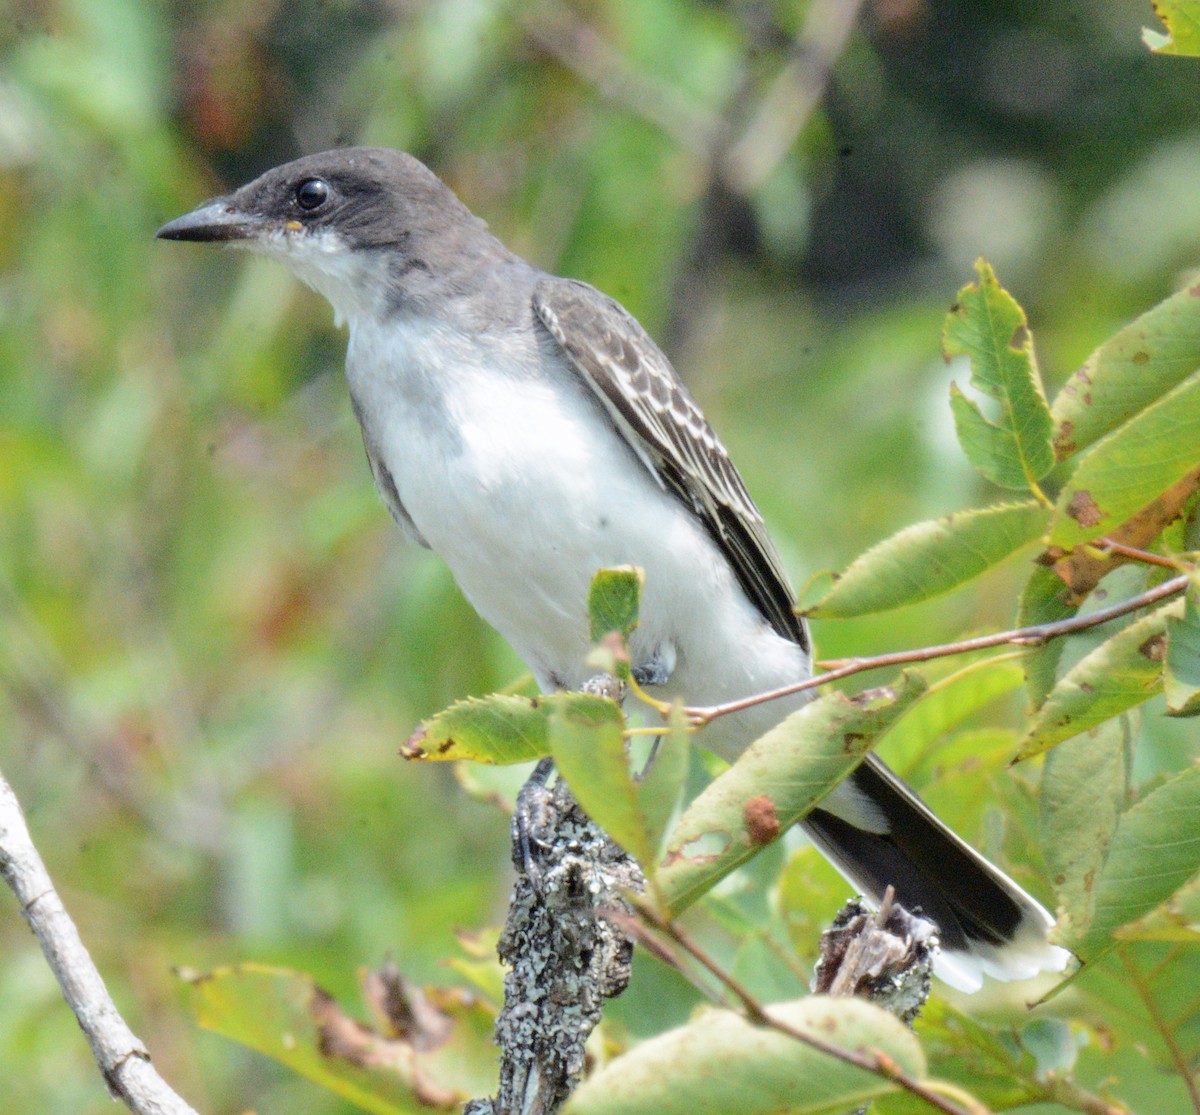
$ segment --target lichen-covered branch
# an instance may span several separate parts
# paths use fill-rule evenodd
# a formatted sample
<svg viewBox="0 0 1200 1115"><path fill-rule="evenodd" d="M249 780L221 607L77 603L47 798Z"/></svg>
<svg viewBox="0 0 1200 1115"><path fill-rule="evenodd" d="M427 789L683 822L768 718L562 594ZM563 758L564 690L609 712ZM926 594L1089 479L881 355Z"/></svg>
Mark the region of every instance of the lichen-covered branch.
<svg viewBox="0 0 1200 1115"><path fill-rule="evenodd" d="M633 913L625 894L642 892L646 881L637 863L586 816L561 778L551 787L552 761L543 759L519 795L512 826L512 854L517 877L508 917L497 950L506 966L505 1003L495 1026L495 1039L501 1050L500 1087L497 1096L468 1103L463 1115L551 1115L563 1104L583 1076L586 1041L599 1020L605 1000L622 992L629 980L633 942L617 919L605 916L614 912ZM587 684L584 689L617 698L618 683L605 676Z"/></svg>
<svg viewBox="0 0 1200 1115"><path fill-rule="evenodd" d="M895 900L890 887L877 912L872 912L856 899L846 904L820 939L820 955L813 978L813 992L834 995L863 997L888 1011L910 1026L930 994L932 969L937 952L936 928L931 922L911 914Z"/></svg>

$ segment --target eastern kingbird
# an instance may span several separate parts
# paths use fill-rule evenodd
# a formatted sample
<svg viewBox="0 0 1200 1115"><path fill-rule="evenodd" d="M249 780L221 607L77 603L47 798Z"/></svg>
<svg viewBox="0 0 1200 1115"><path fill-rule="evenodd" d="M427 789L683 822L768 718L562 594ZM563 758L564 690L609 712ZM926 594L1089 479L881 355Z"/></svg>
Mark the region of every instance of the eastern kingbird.
<svg viewBox="0 0 1200 1115"><path fill-rule="evenodd" d="M410 538L439 554L476 610L510 642L545 690L579 687L589 676L588 586L596 570L629 563L646 570L640 621L629 646L637 675L659 697L709 705L783 686L811 675L810 638L778 554L730 457L662 352L625 308L585 283L544 273L510 251L417 158L385 149L347 148L292 161L160 228L158 238L226 243L276 258L327 299L349 330L346 375L375 483L394 519ZM942 945L937 972L953 986L974 991L985 974L1010 980L1064 967L1068 953L1047 943L1051 916L1016 884L947 829L874 754L802 822L810 837L849 881L877 903L891 884L900 902L936 923ZM729 760L805 700L796 696L725 716L705 728L699 742Z"/></svg>

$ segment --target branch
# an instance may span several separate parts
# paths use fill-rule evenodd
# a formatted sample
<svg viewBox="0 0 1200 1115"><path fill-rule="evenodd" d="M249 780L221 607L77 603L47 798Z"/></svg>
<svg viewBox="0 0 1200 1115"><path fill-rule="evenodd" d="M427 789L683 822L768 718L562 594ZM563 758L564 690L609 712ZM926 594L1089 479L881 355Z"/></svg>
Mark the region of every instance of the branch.
<svg viewBox="0 0 1200 1115"><path fill-rule="evenodd" d="M681 90L629 61L603 38L596 28L580 19L566 6L544 0L519 18L519 25L526 38L592 87L598 94L658 128L683 150L702 156L720 127L719 119L686 96Z"/></svg>
<svg viewBox="0 0 1200 1115"><path fill-rule="evenodd" d="M868 1050L850 1050L827 1041L816 1034L790 1025L770 1013L768 1008L714 960L671 919L643 903L637 908L647 923L670 939L720 982L726 989L740 1001L749 1019L756 1024L773 1029L827 1056L889 1080L946 1115L978 1115L986 1109L980 1107L966 1108L940 1095L906 1073L892 1059ZM646 939L645 930L635 930L642 939Z"/></svg>
<svg viewBox="0 0 1200 1115"><path fill-rule="evenodd" d="M857 18L863 0L829 0L811 4L793 46L791 58L776 77L770 89L760 102L754 117L736 142L732 143L722 157L721 174L734 193L746 196L763 185L797 140L826 90L833 67L845 48Z"/></svg>
<svg viewBox="0 0 1200 1115"><path fill-rule="evenodd" d="M506 967L504 1006L495 1024L495 1039L502 1052L497 1096L468 1102L463 1115L553 1115L574 1090L584 1071L587 1039L600 1018L605 999L619 994L628 983L633 941L615 920L599 915L610 910L630 910L623 894L644 889L644 877L636 862L585 815L561 777L552 789L547 785L554 764L544 759L519 793L512 826L512 856L517 878L498 952ZM589 681L584 689L612 696L617 692L612 678Z"/></svg>
<svg viewBox="0 0 1200 1115"><path fill-rule="evenodd" d="M34 845L15 793L0 773L0 875L13 890L70 1007L86 1037L111 1094L137 1115L196 1115L195 1111L165 1083L151 1064L148 1050L123 1021L61 900Z"/></svg>
<svg viewBox="0 0 1200 1115"><path fill-rule="evenodd" d="M1161 601L1184 591L1189 584L1189 574L1182 574L1124 601L1090 614L939 645L891 653L872 657L828 660L819 663L827 672L773 690L717 705L685 708L685 713L696 727L701 727L716 718L869 670L924 661L1008 644L1033 647L1040 646L1053 639L1094 627Z"/></svg>

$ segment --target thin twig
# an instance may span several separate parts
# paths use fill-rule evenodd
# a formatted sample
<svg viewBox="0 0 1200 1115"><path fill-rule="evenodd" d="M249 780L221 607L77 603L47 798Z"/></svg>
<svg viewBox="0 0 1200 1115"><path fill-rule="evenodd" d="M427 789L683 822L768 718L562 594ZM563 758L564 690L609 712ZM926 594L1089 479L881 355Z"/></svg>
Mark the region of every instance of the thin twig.
<svg viewBox="0 0 1200 1115"><path fill-rule="evenodd" d="M1032 647L1043 645L1052 639L1091 628L1164 600L1186 590L1190 574L1182 574L1128 599L1090 614L939 645L891 653L872 657L828 660L820 663L825 672L799 682L740 699L713 706L689 707L683 710L694 726L702 726L717 718L869 670L924 661L1009 644Z"/></svg>
<svg viewBox="0 0 1200 1115"><path fill-rule="evenodd" d="M137 1115L196 1115L195 1111L168 1086L151 1064L146 1046L133 1034L117 1010L53 884L30 835L16 795L0 773L0 874L17 897L23 914L34 933L71 1009L89 1042L96 1062L111 1093Z"/></svg>
<svg viewBox="0 0 1200 1115"><path fill-rule="evenodd" d="M752 1022L775 1030L825 1055L887 1079L947 1115L980 1115L981 1107L973 1112L939 1095L906 1073L892 1059L881 1053L863 1050L850 1050L826 1041L817 1035L793 1026L772 1015L760 1001L714 960L673 921L644 903L638 903L639 912L654 928L668 937L711 974L741 1002L747 1016Z"/></svg>
<svg viewBox="0 0 1200 1115"><path fill-rule="evenodd" d="M761 187L793 146L825 92L833 67L845 48L862 5L862 0L826 0L810 4L802 26L793 46L792 57L776 76L772 86L762 98L752 119L736 142L731 144L723 156L720 172L729 187L744 197Z"/></svg>
<svg viewBox="0 0 1200 1115"><path fill-rule="evenodd" d="M593 26L580 19L565 5L544 0L530 8L518 21L527 39L577 75L602 96L655 126L682 149L702 156L721 125L718 118L688 97L677 87L634 65L604 39Z"/></svg>
<svg viewBox="0 0 1200 1115"><path fill-rule="evenodd" d="M1180 561L1150 551L1127 545L1114 539L1106 537L1098 540L1095 544L1095 548L1101 551L1116 554L1137 562L1159 566L1176 571L1180 570L1183 566Z"/></svg>

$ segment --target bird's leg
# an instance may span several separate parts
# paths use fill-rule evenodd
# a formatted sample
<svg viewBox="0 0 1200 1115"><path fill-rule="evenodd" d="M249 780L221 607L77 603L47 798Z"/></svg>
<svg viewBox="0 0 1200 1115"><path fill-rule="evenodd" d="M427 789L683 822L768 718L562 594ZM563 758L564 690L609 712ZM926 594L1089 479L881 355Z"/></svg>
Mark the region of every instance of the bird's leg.
<svg viewBox="0 0 1200 1115"><path fill-rule="evenodd" d="M534 889L540 891L541 874L540 855L548 846L544 838L547 828L549 790L546 786L555 769L552 757L545 757L539 761L517 796L512 821L514 867L526 875Z"/></svg>
<svg viewBox="0 0 1200 1115"><path fill-rule="evenodd" d="M647 661L631 668L631 672L634 688L644 700L646 695L641 692L642 688L647 686L660 687L666 685L671 678L674 654L670 655L672 662L668 663L668 656L657 650ZM639 781L646 776L655 758L662 736L656 736L651 744L647 759L637 777Z"/></svg>
<svg viewBox="0 0 1200 1115"><path fill-rule="evenodd" d="M631 672L634 681L638 687L662 687L670 680L672 670L665 656L660 652L656 651L647 661L632 667Z"/></svg>

